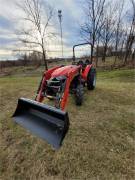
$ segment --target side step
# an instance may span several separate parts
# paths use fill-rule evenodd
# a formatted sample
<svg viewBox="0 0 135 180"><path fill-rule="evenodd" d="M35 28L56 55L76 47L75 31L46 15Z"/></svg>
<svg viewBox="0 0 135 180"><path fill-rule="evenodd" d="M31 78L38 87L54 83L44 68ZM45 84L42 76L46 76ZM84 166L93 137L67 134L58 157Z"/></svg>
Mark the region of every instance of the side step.
<svg viewBox="0 0 135 180"><path fill-rule="evenodd" d="M46 104L39 103L39 102L24 98L20 98L18 101L18 105L16 110L13 116L14 121L30 131L34 134L50 143L54 148L58 149L62 144L62 142L69 128L69 120L68 113L54 107L46 105Z"/></svg>

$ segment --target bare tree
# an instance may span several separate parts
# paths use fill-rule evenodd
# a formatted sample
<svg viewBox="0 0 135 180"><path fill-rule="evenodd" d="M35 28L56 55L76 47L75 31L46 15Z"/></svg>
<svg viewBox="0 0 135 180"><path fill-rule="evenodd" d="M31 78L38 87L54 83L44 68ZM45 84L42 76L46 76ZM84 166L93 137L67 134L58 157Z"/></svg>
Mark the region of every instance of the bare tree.
<svg viewBox="0 0 135 180"><path fill-rule="evenodd" d="M82 36L85 41L92 44L91 53L91 60L93 57L93 53L94 47L96 43L99 38L100 32L103 25L102 21L103 19L104 8L105 0L85 0L84 7L85 18L85 22L81 25L81 29L80 31Z"/></svg>
<svg viewBox="0 0 135 180"><path fill-rule="evenodd" d="M115 58L114 65L116 64L117 56L118 58L117 53L118 49L120 45L120 42L122 38L123 34L122 22L123 18L123 14L124 4L124 0L123 0L119 2L118 3L118 8L119 6L116 19L115 37L115 51L116 53Z"/></svg>
<svg viewBox="0 0 135 180"><path fill-rule="evenodd" d="M119 60L120 58L123 59L124 57L124 53L125 53L124 49L125 43L126 45L128 31L128 27L126 26L127 27L123 27L121 31L121 35L120 38L121 39L119 43L120 50L119 53ZM115 59L114 66L116 62L116 61Z"/></svg>
<svg viewBox="0 0 135 180"><path fill-rule="evenodd" d="M116 4L113 5L111 2L112 1L108 2L105 8L104 17L104 22L103 27L101 33L101 41L103 45L104 49L102 60L104 63L106 58L108 48L111 44L114 38L115 27L114 29L116 22L116 10L117 12Z"/></svg>
<svg viewBox="0 0 135 180"><path fill-rule="evenodd" d="M42 54L42 56L46 70L48 69L46 57L46 48L48 37L52 37L54 34L55 33L51 33L49 27L51 27L51 22L50 22L53 16L53 8L46 3L42 0L23 0L21 3L16 5L23 11L24 15L23 19L25 23L25 27L21 27L21 32L20 30L18 34L19 36L19 40L25 44L30 50L32 49L40 51Z"/></svg>
<svg viewBox="0 0 135 180"><path fill-rule="evenodd" d="M126 49L126 54L124 60L124 64L126 64L129 56L131 52L132 46L135 41L135 1L133 0L131 0L132 5L132 9L133 13L132 14L130 30L129 34L127 38Z"/></svg>

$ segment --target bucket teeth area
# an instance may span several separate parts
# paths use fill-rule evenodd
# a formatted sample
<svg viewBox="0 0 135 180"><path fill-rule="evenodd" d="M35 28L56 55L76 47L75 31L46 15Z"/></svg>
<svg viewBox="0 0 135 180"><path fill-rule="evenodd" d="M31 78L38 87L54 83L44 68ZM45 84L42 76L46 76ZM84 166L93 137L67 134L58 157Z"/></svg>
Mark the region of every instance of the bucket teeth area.
<svg viewBox="0 0 135 180"><path fill-rule="evenodd" d="M69 128L69 120L67 112L64 112L59 109L57 109L54 107L49 106L32 100L24 98L20 98L18 101L18 105L15 112L13 116L14 121L22 126L27 129L35 135L45 140L55 148L58 149L62 144L62 142Z"/></svg>

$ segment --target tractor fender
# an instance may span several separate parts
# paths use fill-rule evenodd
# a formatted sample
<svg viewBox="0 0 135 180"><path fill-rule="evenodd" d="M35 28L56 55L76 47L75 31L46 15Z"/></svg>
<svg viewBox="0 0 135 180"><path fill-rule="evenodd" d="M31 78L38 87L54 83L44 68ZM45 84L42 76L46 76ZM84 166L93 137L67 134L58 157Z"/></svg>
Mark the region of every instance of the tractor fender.
<svg viewBox="0 0 135 180"><path fill-rule="evenodd" d="M88 65L87 65L85 69L82 73L82 78L86 81L87 81L87 77L90 70L93 66L92 64Z"/></svg>

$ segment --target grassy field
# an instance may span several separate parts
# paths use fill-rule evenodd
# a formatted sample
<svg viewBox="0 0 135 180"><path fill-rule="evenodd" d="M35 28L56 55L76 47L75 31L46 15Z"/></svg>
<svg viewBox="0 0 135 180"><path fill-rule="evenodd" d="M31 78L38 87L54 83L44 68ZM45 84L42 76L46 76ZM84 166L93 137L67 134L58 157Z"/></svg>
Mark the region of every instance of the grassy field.
<svg viewBox="0 0 135 180"><path fill-rule="evenodd" d="M93 91L87 91L85 88L85 100L82 107L76 107L72 96L70 96L67 109L70 117L70 129L66 137L63 145L61 149L57 151L53 150L47 143L35 137L19 126L13 123L11 117L16 107L17 99L20 97L34 98L40 78L40 72L26 73L24 68L21 72L16 69L10 76L2 77L0 79L0 180L60 180L64 179L75 180L82 180L86 179L91 180L133 180L135 175L135 70L124 70L108 72L99 72L97 76L97 88Z"/></svg>

